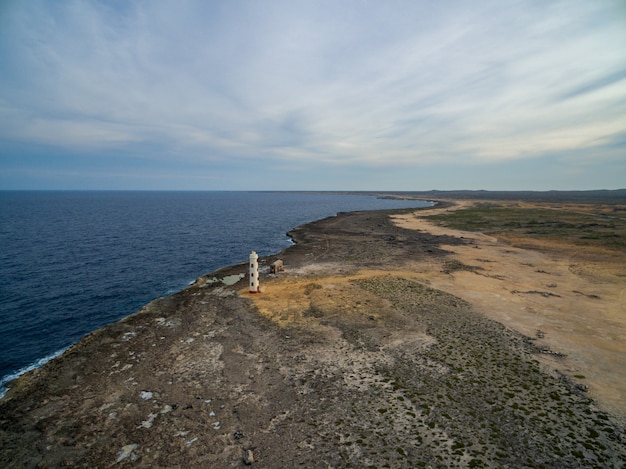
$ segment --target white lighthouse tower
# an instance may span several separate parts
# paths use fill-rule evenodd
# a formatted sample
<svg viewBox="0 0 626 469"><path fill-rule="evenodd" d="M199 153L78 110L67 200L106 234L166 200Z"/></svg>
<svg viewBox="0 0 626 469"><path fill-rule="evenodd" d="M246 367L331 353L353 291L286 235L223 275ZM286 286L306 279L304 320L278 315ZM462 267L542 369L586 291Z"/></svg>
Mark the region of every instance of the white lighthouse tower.
<svg viewBox="0 0 626 469"><path fill-rule="evenodd" d="M251 293L255 293L259 292L259 277L258 260L258 256L256 252L252 251L249 257L249 277L250 281L249 286L250 284L249 291Z"/></svg>

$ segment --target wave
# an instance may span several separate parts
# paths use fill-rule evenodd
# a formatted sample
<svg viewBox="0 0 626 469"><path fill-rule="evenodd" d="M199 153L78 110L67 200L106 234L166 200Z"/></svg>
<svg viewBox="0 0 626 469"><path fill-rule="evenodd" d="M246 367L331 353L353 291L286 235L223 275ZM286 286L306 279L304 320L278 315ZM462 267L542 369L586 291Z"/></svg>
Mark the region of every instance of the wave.
<svg viewBox="0 0 626 469"><path fill-rule="evenodd" d="M0 380L0 398L4 397L4 396L8 390L6 384L18 378L22 375L28 372L38 368L44 365L48 362L58 357L71 347L71 345L54 352L54 353L39 359L29 365L22 368L17 371L4 376Z"/></svg>

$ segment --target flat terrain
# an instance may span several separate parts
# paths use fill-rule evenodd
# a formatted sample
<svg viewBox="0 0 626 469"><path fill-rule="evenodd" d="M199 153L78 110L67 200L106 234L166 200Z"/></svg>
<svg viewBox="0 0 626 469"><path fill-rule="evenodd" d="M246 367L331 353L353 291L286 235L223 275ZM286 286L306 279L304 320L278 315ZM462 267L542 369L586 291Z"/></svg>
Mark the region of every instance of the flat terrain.
<svg viewBox="0 0 626 469"><path fill-rule="evenodd" d="M446 269L419 269L425 271L418 277L429 280L432 286L455 294L471 302L484 314L528 336L537 338L537 343L569 357L558 364L547 364L559 368L590 389L590 394L626 422L626 209L622 205L558 204L511 202L472 202L464 201L451 208L437 209L422 214L392 217L400 226L436 234L451 234L466 241L463 245L441 246L454 254L452 264Z"/></svg>
<svg viewBox="0 0 626 469"><path fill-rule="evenodd" d="M416 212L368 212L344 214L294 229L291 234L297 244L281 254L286 270L270 276L269 265L277 256L262 259L261 294L248 294L245 263L204 276L183 292L150 303L135 315L89 335L60 358L17 380L0 405L0 467L298 467L623 467L626 451L622 407L624 396L623 247L592 237L622 232L620 206L553 205L554 221L574 211L581 217L615 217L612 227L587 227L590 238L583 238L571 230L557 235L530 233L525 225L503 227L509 202L442 202L436 209ZM526 205L540 225L545 206ZM489 212L491 221L467 226ZM458 226L465 210L475 212ZM522 219L510 216L506 224Z"/></svg>

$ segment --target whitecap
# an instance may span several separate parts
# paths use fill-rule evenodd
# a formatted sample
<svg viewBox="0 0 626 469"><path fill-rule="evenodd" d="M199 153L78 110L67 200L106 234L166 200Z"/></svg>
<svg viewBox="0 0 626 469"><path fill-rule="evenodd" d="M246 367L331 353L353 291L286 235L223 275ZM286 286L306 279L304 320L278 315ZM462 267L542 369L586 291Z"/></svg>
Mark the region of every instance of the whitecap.
<svg viewBox="0 0 626 469"><path fill-rule="evenodd" d="M42 366L51 360L53 360L62 354L72 346L70 345L59 350L49 355L38 360L33 363L5 376L0 379L0 399L4 396L8 390L6 384L18 378L22 375L26 373Z"/></svg>

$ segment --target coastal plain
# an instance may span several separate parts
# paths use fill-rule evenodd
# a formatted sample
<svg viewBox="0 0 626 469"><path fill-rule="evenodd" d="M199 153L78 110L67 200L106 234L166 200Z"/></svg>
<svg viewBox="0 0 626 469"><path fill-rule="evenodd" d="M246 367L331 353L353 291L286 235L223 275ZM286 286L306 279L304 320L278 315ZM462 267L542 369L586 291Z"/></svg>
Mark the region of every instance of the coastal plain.
<svg viewBox="0 0 626 469"><path fill-rule="evenodd" d="M229 267L200 278L182 292L155 300L130 317L92 333L59 358L17 379L0 403L0 466L5 467L404 467L623 467L626 459L626 246L626 204L555 201L442 199L432 209L346 213L298 227L290 233L296 244L279 255L260 259L262 293L248 293L245 263ZM270 275L269 264L278 257L284 261L285 271Z"/></svg>

